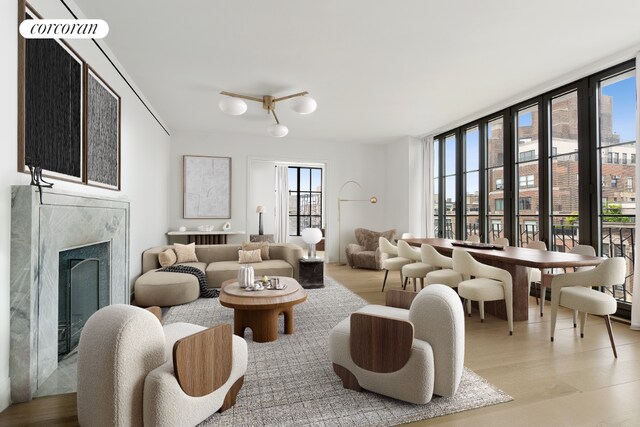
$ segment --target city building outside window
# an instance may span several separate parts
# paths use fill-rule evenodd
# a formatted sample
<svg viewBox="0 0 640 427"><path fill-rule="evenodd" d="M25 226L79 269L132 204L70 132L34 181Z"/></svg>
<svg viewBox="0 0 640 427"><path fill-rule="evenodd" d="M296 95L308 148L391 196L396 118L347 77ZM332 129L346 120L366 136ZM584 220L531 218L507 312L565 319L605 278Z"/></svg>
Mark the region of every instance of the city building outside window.
<svg viewBox="0 0 640 427"><path fill-rule="evenodd" d="M322 217L323 213L322 208L323 197L322 176L323 171L322 168L289 166L289 234L292 236L300 236L303 229L312 227L317 228L322 228Z"/></svg>

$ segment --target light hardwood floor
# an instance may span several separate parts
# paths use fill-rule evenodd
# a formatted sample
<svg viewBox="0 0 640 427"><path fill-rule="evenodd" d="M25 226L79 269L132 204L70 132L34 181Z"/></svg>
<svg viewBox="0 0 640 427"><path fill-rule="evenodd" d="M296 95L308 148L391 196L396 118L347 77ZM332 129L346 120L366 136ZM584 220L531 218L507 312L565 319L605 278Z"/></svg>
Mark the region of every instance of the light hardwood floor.
<svg viewBox="0 0 640 427"><path fill-rule="evenodd" d="M438 425L471 426L640 426L640 332L631 331L627 324L612 322L619 358L613 357L603 319L593 316L589 316L583 340L573 327L570 312L564 309L559 315L555 343L549 341L549 317L540 318L534 298L530 300L529 322L515 322L514 336L508 336L506 321L489 316L481 324L476 310L471 318L466 317L466 344L465 365L515 398L511 402L410 424L414 426ZM0 414L0 425L65 426L77 425L74 394L35 399L29 403L12 406ZM326 266L326 273L371 303L384 303L384 294L380 292L383 272L362 270L331 264ZM398 274L390 274L386 289L396 289L401 286Z"/></svg>

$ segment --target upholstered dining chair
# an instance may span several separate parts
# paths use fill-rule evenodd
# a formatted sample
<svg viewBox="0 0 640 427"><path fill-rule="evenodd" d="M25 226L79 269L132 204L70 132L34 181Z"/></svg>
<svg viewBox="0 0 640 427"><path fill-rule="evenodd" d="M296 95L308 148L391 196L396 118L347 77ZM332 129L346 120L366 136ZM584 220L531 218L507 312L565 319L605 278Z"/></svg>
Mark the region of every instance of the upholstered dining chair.
<svg viewBox="0 0 640 427"><path fill-rule="evenodd" d="M464 280L463 275L453 269L453 262L451 258L441 254L432 246L428 244L421 244L421 259L422 263L429 265L437 269L433 271L428 272L425 278L425 286L436 284L444 284L452 288L457 288L458 284Z"/></svg>
<svg viewBox="0 0 640 427"><path fill-rule="evenodd" d="M606 325L614 355L617 359L617 354L609 316L617 311L617 303L613 296L591 288L595 286L608 287L624 283L626 270L625 260L621 257L607 259L593 269L562 274L554 276L551 282L551 320L550 339L554 341L558 307L562 306L579 312L580 324L580 337L583 337L587 314L593 314L603 316Z"/></svg>
<svg viewBox="0 0 640 427"><path fill-rule="evenodd" d="M392 244L389 240L384 237L379 237L379 247L383 255L382 268L385 272L381 291L384 292L384 290L389 271L398 271L400 275L400 284L403 285L402 267L405 265L413 262L413 260L411 259L399 256L398 247Z"/></svg>
<svg viewBox="0 0 640 427"><path fill-rule="evenodd" d="M583 255L592 256L596 255L595 249L589 245L575 245L568 253ZM544 311L544 304L546 297L546 288L543 282L541 282L540 289L540 316L543 317ZM586 271L590 270L594 268L593 266L576 267L573 271ZM573 319L574 327L578 326L577 325L577 311L574 311Z"/></svg>
<svg viewBox="0 0 640 427"><path fill-rule="evenodd" d="M527 295L530 296L531 286L535 285L536 287L541 286L542 273L543 273L540 269L534 268L528 268L528 291ZM537 240L533 240L528 243L527 248L540 250L545 251L547 250L546 243L542 241ZM536 293L536 303L538 303L538 297Z"/></svg>
<svg viewBox="0 0 640 427"><path fill-rule="evenodd" d="M402 275L404 279L403 289L406 289L409 279L412 279L415 292L417 289L417 281L420 280L421 285L421 289L424 288L424 279L427 274L436 268L432 266L422 262L421 249L419 248L410 246L407 242L400 240L398 243L398 256L410 259L412 262L403 266L402 269Z"/></svg>
<svg viewBox="0 0 640 427"><path fill-rule="evenodd" d="M478 243L480 242L480 238L477 234L474 234L467 236L466 240L467 242Z"/></svg>
<svg viewBox="0 0 640 427"><path fill-rule="evenodd" d="M455 248L453 251L453 269L462 274L474 278L460 282L458 286L458 294L466 300L468 314L471 315L471 301L478 301L481 321L484 322L484 302L488 301L505 300L509 331L510 336L513 332L512 278L510 273L505 270L483 264L475 260L468 252L463 249Z"/></svg>
<svg viewBox="0 0 640 427"><path fill-rule="evenodd" d="M499 238L494 239L492 243L498 245L505 246L509 246L509 242L508 238L503 237L499 237Z"/></svg>
<svg viewBox="0 0 640 427"><path fill-rule="evenodd" d="M407 232L403 232L401 236L401 239L411 239L415 238L414 234Z"/></svg>
<svg viewBox="0 0 640 427"><path fill-rule="evenodd" d="M463 307L457 294L449 287L442 285L431 285L417 293L390 289L387 294L387 306L368 305L353 313L335 326L329 334L329 356L335 373L341 378L344 388L359 391L363 389L415 404L423 404L429 402L434 394L445 397L453 396L457 392L464 366L465 327Z"/></svg>
<svg viewBox="0 0 640 427"><path fill-rule="evenodd" d="M82 331L78 349L77 374L77 407L79 424L89 426L179 426L196 425L217 411L224 411L235 404L237 394L243 384L248 358L246 340L232 334L231 324L224 324L209 328L187 323L172 323L163 327L159 320L160 310L157 306L147 310L130 305L114 304L100 309L89 318Z"/></svg>

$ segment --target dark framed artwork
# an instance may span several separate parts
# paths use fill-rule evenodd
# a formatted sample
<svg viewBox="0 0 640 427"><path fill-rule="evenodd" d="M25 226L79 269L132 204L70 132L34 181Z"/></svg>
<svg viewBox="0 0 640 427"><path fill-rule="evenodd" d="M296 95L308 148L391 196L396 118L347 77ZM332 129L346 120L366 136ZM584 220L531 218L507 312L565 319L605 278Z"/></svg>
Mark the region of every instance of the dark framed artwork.
<svg viewBox="0 0 640 427"><path fill-rule="evenodd" d="M86 132L85 136L87 157L86 166L86 182L91 185L115 189L120 189L120 114L120 97L108 84L103 81L91 67L87 66L86 79Z"/></svg>
<svg viewBox="0 0 640 427"><path fill-rule="evenodd" d="M195 156L184 155L183 160L183 170L184 174L183 189L183 218L202 218L225 219L231 218L231 157Z"/></svg>
<svg viewBox="0 0 640 427"><path fill-rule="evenodd" d="M19 81L19 149L18 170L24 172L28 171L26 165L40 166L47 176L76 181L83 181L84 158L82 138L83 134L83 70L84 62L75 51L64 42L56 39L24 39L19 35L20 42ZM25 8L21 10L22 19L35 19L40 17L35 11Z"/></svg>

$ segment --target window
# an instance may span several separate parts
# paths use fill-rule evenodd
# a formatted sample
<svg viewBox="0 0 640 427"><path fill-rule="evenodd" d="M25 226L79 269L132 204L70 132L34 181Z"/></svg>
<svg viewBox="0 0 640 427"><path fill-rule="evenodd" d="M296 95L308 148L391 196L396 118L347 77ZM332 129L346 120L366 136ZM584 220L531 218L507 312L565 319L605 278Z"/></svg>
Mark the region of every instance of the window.
<svg viewBox="0 0 640 427"><path fill-rule="evenodd" d="M504 188L503 179L501 178L495 180L495 189L498 190L503 190Z"/></svg>
<svg viewBox="0 0 640 427"><path fill-rule="evenodd" d="M613 163L613 153L609 151L607 154L607 159L606 163L610 163L609 164Z"/></svg>
<svg viewBox="0 0 640 427"><path fill-rule="evenodd" d="M627 164L627 153L622 153L622 164Z"/></svg>
<svg viewBox="0 0 640 427"><path fill-rule="evenodd" d="M614 175L612 177L611 175L611 180L610 182L611 188L617 188L617 185L619 177L618 177Z"/></svg>
<svg viewBox="0 0 640 427"><path fill-rule="evenodd" d="M527 175L525 176L520 176L519 180L520 184L520 188L530 188L535 186L534 181L534 175Z"/></svg>
<svg viewBox="0 0 640 427"><path fill-rule="evenodd" d="M631 164L635 164L636 162L636 156L635 154L631 154L630 159L631 157Z"/></svg>
<svg viewBox="0 0 640 427"><path fill-rule="evenodd" d="M305 228L322 228L322 204L323 200L322 181L323 168L289 166L288 170L289 172L289 234L293 236L300 236L302 232Z"/></svg>
<svg viewBox="0 0 640 427"><path fill-rule="evenodd" d="M619 164L619 153L615 152L614 154L613 152L613 163L615 164Z"/></svg>
<svg viewBox="0 0 640 427"><path fill-rule="evenodd" d="M628 190L632 190L633 188L633 179L632 177L628 177L627 180L627 184L626 186Z"/></svg>
<svg viewBox="0 0 640 427"><path fill-rule="evenodd" d="M504 199L495 199L495 210L498 211L503 211L504 209Z"/></svg>
<svg viewBox="0 0 640 427"><path fill-rule="evenodd" d="M520 153L519 157L519 161L521 162L528 161L536 159L535 150L528 150L530 151L525 151ZM531 139L529 139L528 143L531 143ZM522 139L520 142L522 143Z"/></svg>
<svg viewBox="0 0 640 427"><path fill-rule="evenodd" d="M530 197L521 197L519 200L519 208L521 211L530 210L531 210L532 203L531 205L532 198Z"/></svg>

